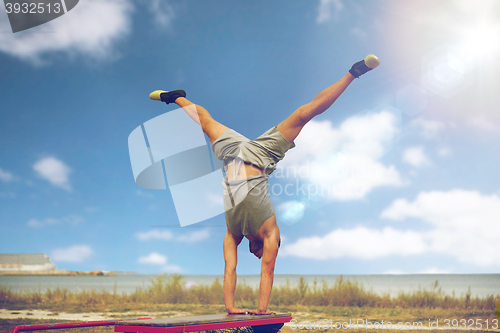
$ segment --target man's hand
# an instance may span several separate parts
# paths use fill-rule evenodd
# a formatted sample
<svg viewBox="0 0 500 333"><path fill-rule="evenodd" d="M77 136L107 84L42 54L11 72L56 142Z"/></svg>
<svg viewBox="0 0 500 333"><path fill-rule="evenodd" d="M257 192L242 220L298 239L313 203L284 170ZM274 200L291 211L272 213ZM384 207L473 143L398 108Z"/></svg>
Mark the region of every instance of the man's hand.
<svg viewBox="0 0 500 333"><path fill-rule="evenodd" d="M227 313L230 314L247 314L251 312L251 310L247 309L233 308L231 309L226 309Z"/></svg>
<svg viewBox="0 0 500 333"><path fill-rule="evenodd" d="M277 312L273 311L272 311L268 309L264 310L266 311L262 310L256 309L258 310L249 310L249 313L256 315L263 315L274 314Z"/></svg>

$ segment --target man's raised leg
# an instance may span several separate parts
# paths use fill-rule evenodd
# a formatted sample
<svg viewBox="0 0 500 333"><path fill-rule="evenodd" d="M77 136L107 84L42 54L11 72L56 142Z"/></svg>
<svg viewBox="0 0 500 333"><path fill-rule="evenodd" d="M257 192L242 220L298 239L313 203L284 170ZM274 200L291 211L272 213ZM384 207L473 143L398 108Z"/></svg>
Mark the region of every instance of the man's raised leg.
<svg viewBox="0 0 500 333"><path fill-rule="evenodd" d="M309 103L300 107L287 118L277 126L278 129L285 139L290 142L293 142L300 132L305 124L307 124L311 119L327 110L346 89L354 79L378 66L379 62L375 56L369 55L363 60L354 64L349 72L337 82L331 86L325 89L319 94Z"/></svg>
<svg viewBox="0 0 500 333"><path fill-rule="evenodd" d="M192 119L198 124L200 125L203 131L208 137L211 143L212 143L225 131L230 128L225 126L214 120L208 111L204 108L191 102L184 97L179 97L175 99L175 103L181 107L188 115Z"/></svg>
<svg viewBox="0 0 500 333"><path fill-rule="evenodd" d="M312 100L311 102L300 107L276 127L287 141L293 142L300 132L305 124L307 124L311 119L327 110L344 91L355 78L355 77L348 73L340 80L331 86L325 89Z"/></svg>

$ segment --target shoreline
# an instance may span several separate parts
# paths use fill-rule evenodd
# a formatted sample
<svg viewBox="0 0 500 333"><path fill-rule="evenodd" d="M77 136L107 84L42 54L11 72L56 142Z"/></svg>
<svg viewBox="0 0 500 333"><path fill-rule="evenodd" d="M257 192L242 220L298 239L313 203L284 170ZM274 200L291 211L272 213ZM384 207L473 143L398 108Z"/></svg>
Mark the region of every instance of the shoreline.
<svg viewBox="0 0 500 333"><path fill-rule="evenodd" d="M274 288L297 288L301 283L311 290L321 289L325 282L330 288L340 281L341 276L343 282L349 281L368 292L373 292L380 296L398 297L402 293L410 294L421 291L437 292L454 298L461 297L482 298L492 296L500 296L500 274L436 274L416 275L321 275L275 274L274 283ZM101 276L100 271L86 272L60 270L45 274L35 272L19 274L11 272L7 275L0 275L0 287L15 292L21 292L27 290L44 293L49 290L53 291L59 289L75 293L94 290L130 295L136 292L139 288L146 289L152 286L152 280L161 278L162 274L145 274L120 271L104 272ZM196 286L201 287L212 285L216 279L222 281L223 275L187 275L182 275L181 283L186 291ZM238 274L238 286L258 289L260 282L260 275L254 275Z"/></svg>

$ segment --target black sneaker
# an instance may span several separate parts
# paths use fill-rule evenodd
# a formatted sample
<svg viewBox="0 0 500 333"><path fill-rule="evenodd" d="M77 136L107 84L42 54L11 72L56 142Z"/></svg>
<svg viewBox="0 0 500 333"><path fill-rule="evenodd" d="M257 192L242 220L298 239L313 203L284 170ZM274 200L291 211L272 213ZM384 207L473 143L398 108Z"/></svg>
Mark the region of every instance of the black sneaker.
<svg viewBox="0 0 500 333"><path fill-rule="evenodd" d="M167 104L174 103L177 98L182 97L186 97L186 93L184 90L166 91L161 90L157 90L153 92L149 95L151 99L164 102Z"/></svg>
<svg viewBox="0 0 500 333"><path fill-rule="evenodd" d="M365 59L355 63L349 71L355 78L360 78L358 77L373 69L380 65L380 62L378 58L374 55L370 54Z"/></svg>

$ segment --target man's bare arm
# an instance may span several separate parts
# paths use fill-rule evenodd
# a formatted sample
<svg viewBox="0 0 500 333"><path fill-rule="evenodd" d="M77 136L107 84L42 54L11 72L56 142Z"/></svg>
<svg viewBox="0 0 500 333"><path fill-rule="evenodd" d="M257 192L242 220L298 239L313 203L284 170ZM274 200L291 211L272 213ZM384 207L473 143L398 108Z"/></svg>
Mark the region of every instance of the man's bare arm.
<svg viewBox="0 0 500 333"><path fill-rule="evenodd" d="M229 314L233 313L246 313L250 310L246 309L239 309L234 307L234 295L236 284L237 277L236 273L237 257L237 247L241 239L239 241L235 240L228 230L225 235L223 244L223 248L225 263L224 279L223 284L223 289L224 299L226 310Z"/></svg>
<svg viewBox="0 0 500 333"><path fill-rule="evenodd" d="M272 232L269 236L264 239L264 246L262 259L261 270L260 291L259 298L258 307L256 311L253 312L256 314L264 314L275 313L267 309L272 288L274 277L275 262L278 254L279 231L276 232Z"/></svg>

